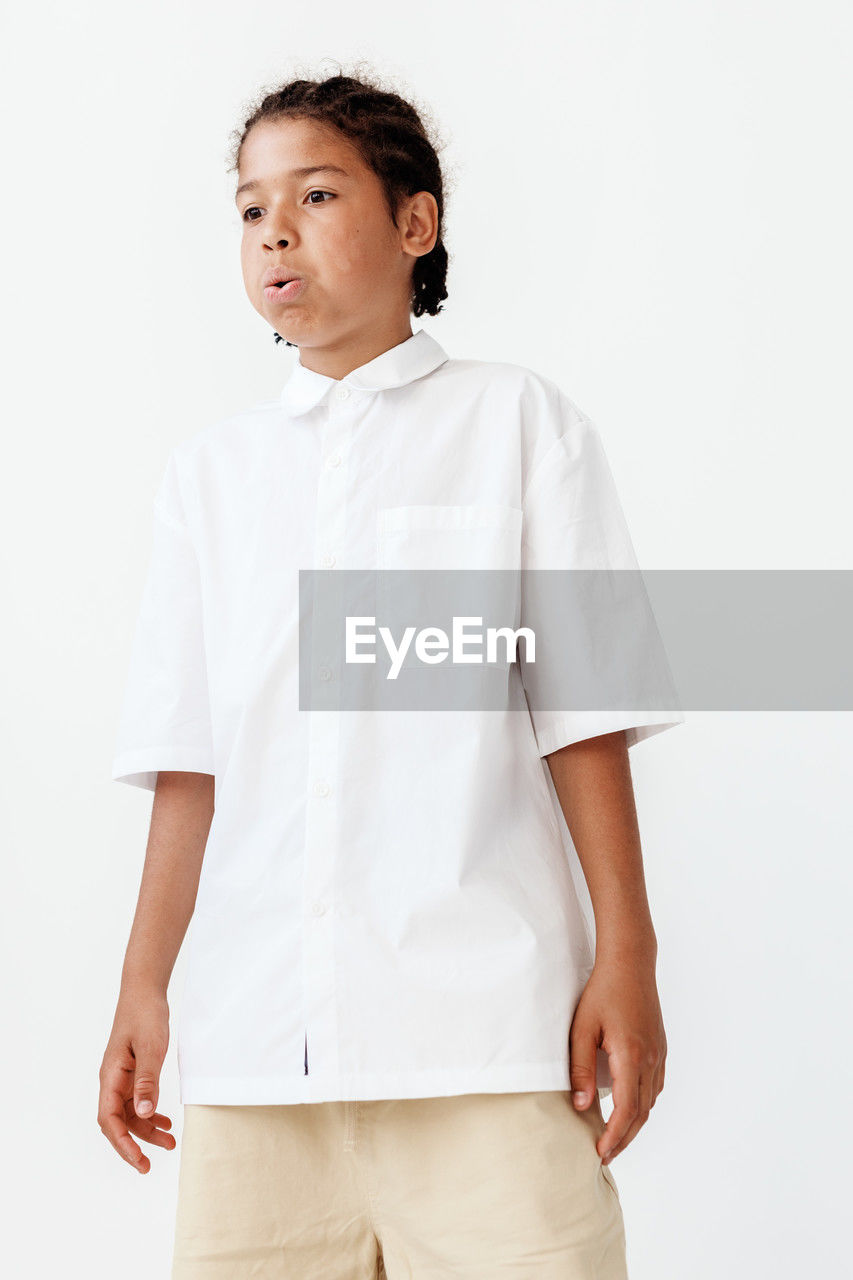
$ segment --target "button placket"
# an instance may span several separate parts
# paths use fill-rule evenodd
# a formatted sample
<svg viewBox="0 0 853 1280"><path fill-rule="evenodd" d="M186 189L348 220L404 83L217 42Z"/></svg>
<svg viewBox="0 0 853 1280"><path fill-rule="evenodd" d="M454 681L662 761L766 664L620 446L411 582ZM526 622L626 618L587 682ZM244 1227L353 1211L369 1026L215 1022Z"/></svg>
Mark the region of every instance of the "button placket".
<svg viewBox="0 0 853 1280"><path fill-rule="evenodd" d="M311 709L308 713L308 780L303 877L303 1007L308 1049L309 1074L304 1077L310 1086L313 1073L336 1073L338 1069L337 1005L334 928L336 899L334 878L339 838L338 781L340 710ZM348 465L353 400L348 386L335 387L327 405L328 411L320 432L315 537L317 574L314 585L315 622L328 603L330 595L327 574L345 560ZM333 655L324 648L328 628L318 625L313 629L311 675L326 685L334 678Z"/></svg>

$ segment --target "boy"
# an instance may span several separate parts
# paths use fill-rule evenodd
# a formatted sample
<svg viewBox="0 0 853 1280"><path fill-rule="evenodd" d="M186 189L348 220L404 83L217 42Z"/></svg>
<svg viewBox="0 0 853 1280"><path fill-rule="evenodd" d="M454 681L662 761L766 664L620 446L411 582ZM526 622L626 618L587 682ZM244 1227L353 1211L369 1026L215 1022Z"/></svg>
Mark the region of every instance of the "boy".
<svg viewBox="0 0 853 1280"><path fill-rule="evenodd" d="M252 304L299 353L280 400L217 423L172 450L156 499L152 559L136 635L112 776L155 791L147 855L113 1029L101 1069L100 1125L119 1153L142 1173L151 1167L135 1138L172 1150L171 1121L157 1111L159 1073L169 1040L167 984L190 918L194 920L178 1052L185 1111L173 1277L241 1277L508 1276L625 1278L622 1209L609 1163L638 1133L663 1085L666 1045L655 981L656 942L646 898L627 746L681 719L677 713L526 709L517 667L510 668L506 710L354 711L300 709L300 663L314 690L336 692L345 680L341 652L320 628L304 630L322 586L298 583L299 570L476 569L632 567L631 547L595 428L550 381L518 366L452 359L409 315L440 311L444 271L441 187L408 109L343 76L317 85L301 81L267 97L247 124L238 149L243 275ZM576 853L589 887L596 923L595 965L565 856ZM404 198L389 177L385 145L390 111L397 111L396 155L408 154ZM385 133L359 132L352 97L385 121ZM597 1093L612 1084L616 1108L605 1127Z"/></svg>

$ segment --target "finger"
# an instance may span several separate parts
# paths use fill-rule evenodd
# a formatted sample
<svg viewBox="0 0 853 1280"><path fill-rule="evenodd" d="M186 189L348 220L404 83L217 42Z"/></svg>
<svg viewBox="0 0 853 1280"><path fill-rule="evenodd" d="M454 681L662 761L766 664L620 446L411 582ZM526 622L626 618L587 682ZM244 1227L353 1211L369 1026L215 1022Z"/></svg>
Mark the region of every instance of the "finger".
<svg viewBox="0 0 853 1280"><path fill-rule="evenodd" d="M591 1026L582 1024L571 1029L569 1062L572 1102L577 1109L585 1109L591 1104L596 1092L596 1064L598 1041L597 1031Z"/></svg>
<svg viewBox="0 0 853 1280"><path fill-rule="evenodd" d="M169 1117L162 1113L157 1113L147 1118L151 1123L156 1123L159 1128L171 1128L172 1122Z"/></svg>
<svg viewBox="0 0 853 1280"><path fill-rule="evenodd" d="M622 1139L634 1121L639 1109L639 1069L627 1062L623 1064L615 1054L609 1054L609 1061L613 1083L614 1108L597 1143L597 1150L604 1161Z"/></svg>
<svg viewBox="0 0 853 1280"><path fill-rule="evenodd" d="M155 1113L152 1117L144 1118L137 1117L131 1105L127 1104L125 1108L125 1120L130 1131L147 1140L152 1140L155 1134L168 1140L165 1145L170 1146L175 1142L174 1136L165 1131L171 1126L171 1120L160 1113Z"/></svg>
<svg viewBox="0 0 853 1280"><path fill-rule="evenodd" d="M652 1088L652 1076L650 1072L648 1076L639 1078L638 1109L636 1116L623 1135L610 1149L602 1160L603 1164L608 1164L623 1150L631 1143L647 1120L651 1106Z"/></svg>
<svg viewBox="0 0 853 1280"><path fill-rule="evenodd" d="M98 1119L102 1131L119 1155L128 1163L142 1173L147 1173L150 1168L150 1162L129 1132L124 1116L124 1101L117 1091L104 1091Z"/></svg>
<svg viewBox="0 0 853 1280"><path fill-rule="evenodd" d="M174 1149L177 1144L176 1139L172 1134L163 1131L147 1121L132 1115L127 1120L128 1129L142 1139L153 1144L168 1150Z"/></svg>
<svg viewBox="0 0 853 1280"><path fill-rule="evenodd" d="M664 1048L653 1068L653 1078L652 1082L650 1106L653 1107L664 1088L666 1060L666 1048Z"/></svg>
<svg viewBox="0 0 853 1280"><path fill-rule="evenodd" d="M152 1125L160 1129L170 1129L172 1124L171 1118L162 1113L156 1112L152 1115L147 1116L143 1118L137 1117L131 1101L125 1105L125 1118L128 1123L132 1120L138 1120L139 1124L145 1126Z"/></svg>
<svg viewBox="0 0 853 1280"><path fill-rule="evenodd" d="M136 1049L136 1066L134 1076L134 1110L138 1116L148 1119L155 1112L158 1099L159 1085L159 1076L162 1060L150 1047L144 1046Z"/></svg>

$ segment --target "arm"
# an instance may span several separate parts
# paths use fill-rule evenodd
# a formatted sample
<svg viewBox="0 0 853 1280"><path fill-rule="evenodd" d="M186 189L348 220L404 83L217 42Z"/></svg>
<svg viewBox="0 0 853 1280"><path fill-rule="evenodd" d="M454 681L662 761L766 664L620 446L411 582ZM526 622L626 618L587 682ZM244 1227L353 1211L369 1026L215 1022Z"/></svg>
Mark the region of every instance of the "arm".
<svg viewBox="0 0 853 1280"><path fill-rule="evenodd" d="M628 1144L642 1127L663 1085L667 1045L655 979L657 945L646 892L639 833L625 734L621 731L574 743L545 756L590 892L596 927L596 953L593 971L577 1005L571 1029L570 1062L575 1105L582 1108L590 1104L596 1084L596 1051L599 1043L608 1054L613 1080L614 1110L598 1143L599 1154L611 1158Z"/></svg>
<svg viewBox="0 0 853 1280"><path fill-rule="evenodd" d="M130 1134L170 1150L175 1146L175 1137L162 1131L171 1126L171 1119L156 1112L159 1075L169 1042L169 1016L167 990L171 974L194 909L204 852L214 810L214 776L187 772L159 772L154 798L146 854L135 915L125 956L115 1018L100 1070L99 1126L120 1155L143 1174L150 1170L150 1161Z"/></svg>

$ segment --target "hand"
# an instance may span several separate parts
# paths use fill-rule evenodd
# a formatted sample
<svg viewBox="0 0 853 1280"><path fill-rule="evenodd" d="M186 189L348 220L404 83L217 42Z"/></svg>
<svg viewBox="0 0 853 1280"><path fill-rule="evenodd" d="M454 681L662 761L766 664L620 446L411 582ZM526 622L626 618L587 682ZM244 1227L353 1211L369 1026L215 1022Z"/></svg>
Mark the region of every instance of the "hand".
<svg viewBox="0 0 853 1280"><path fill-rule="evenodd" d="M570 1074L575 1106L582 1110L592 1102L596 1086L596 1053L599 1045L606 1051L613 1082L614 1109L596 1146L603 1163L609 1163L638 1134L663 1087L667 1044L654 973L654 964L634 958L598 958L577 1006L570 1031Z"/></svg>
<svg viewBox="0 0 853 1280"><path fill-rule="evenodd" d="M122 1158L144 1175L151 1169L150 1160L131 1135L169 1150L176 1146L175 1136L163 1131L172 1127L170 1118L156 1111L159 1087L159 1077L169 1041L169 1011L165 996L120 997L111 1034L101 1065L98 1122L102 1131Z"/></svg>

